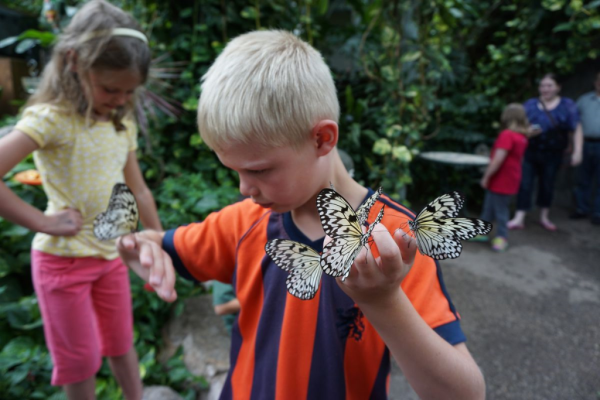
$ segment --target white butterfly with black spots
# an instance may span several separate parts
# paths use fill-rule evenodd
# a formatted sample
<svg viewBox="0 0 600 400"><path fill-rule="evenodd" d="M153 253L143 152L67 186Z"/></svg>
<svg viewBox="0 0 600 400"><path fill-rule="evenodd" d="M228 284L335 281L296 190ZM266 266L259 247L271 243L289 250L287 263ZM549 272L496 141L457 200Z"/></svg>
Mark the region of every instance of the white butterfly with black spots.
<svg viewBox="0 0 600 400"><path fill-rule="evenodd" d="M139 216L137 204L134 195L124 183L118 183L114 185L110 198L108 206L106 211L98 214L94 220L93 234L100 240L108 240L115 239L123 235L137 231Z"/></svg>
<svg viewBox="0 0 600 400"><path fill-rule="evenodd" d="M437 198L426 206L416 217L413 221L408 222L409 227L416 239L417 247L422 254L438 260L458 258L462 250L461 240L466 240L478 235L488 234L492 228L492 224L477 218L456 218L464 203L464 197L459 193L454 191Z"/></svg>
<svg viewBox="0 0 600 400"><path fill-rule="evenodd" d="M281 269L289 272L286 282L287 289L290 294L303 300L309 300L315 297L318 290L323 272L320 265L320 254L307 245L295 241L284 239L274 239L267 242L265 246L265 251Z"/></svg>
<svg viewBox="0 0 600 400"><path fill-rule="evenodd" d="M325 232L332 240L324 246L320 260L320 264L324 272L335 277L341 276L343 281L348 276L351 266L362 247L366 245L373 229L383 218L384 207L382 207L373 223L369 225L366 233L362 233L362 226L366 221L370 210L381 194L381 187L355 212L351 205L338 193L331 189L323 189L317 197L317 206L322 225Z"/></svg>

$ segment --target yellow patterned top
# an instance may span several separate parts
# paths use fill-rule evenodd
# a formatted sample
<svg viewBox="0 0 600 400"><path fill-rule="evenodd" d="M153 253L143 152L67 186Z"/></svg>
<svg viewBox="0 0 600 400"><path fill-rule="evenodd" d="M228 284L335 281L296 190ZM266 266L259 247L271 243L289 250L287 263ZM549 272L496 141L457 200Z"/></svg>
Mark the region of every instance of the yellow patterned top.
<svg viewBox="0 0 600 400"><path fill-rule="evenodd" d="M34 249L56 255L72 257L84 257L89 256L107 259L116 259L118 255L113 241L101 242L93 234L93 221L97 214L106 210L113 185L118 182L124 182L123 172L129 152L137 149L137 127L132 120L123 120L126 130L116 131L112 122L96 122L87 125L85 117L77 114L71 114L57 105L39 104L27 108L15 128L31 137L41 147L34 154L34 161L41 175L44 190L48 198L46 214L53 213L65 208L74 208L81 212L83 219L82 230L75 236L53 236L41 233L36 234L32 245Z"/></svg>

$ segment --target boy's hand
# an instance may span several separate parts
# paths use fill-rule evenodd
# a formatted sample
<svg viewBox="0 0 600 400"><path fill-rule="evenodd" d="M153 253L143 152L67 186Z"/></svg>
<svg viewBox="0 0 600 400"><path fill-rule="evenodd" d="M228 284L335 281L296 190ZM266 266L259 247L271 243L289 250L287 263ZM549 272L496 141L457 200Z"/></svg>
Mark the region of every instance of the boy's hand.
<svg viewBox="0 0 600 400"><path fill-rule="evenodd" d="M117 248L122 259L140 278L149 283L156 292L160 298L168 302L174 302L177 298L177 294L174 287L176 278L175 271L170 256L159 246L160 238L156 236L158 232L148 231L144 231L120 237L117 241Z"/></svg>
<svg viewBox="0 0 600 400"><path fill-rule="evenodd" d="M344 292L352 298L356 303L361 304L369 303L374 304L396 296L400 288L400 284L412 267L416 253L416 244L414 238L401 230L397 230L392 237L390 233L382 224L375 227L372 233L372 237L379 251L379 256L376 260L371 251L363 248L357 257L347 279L343 283L339 277L338 283Z"/></svg>

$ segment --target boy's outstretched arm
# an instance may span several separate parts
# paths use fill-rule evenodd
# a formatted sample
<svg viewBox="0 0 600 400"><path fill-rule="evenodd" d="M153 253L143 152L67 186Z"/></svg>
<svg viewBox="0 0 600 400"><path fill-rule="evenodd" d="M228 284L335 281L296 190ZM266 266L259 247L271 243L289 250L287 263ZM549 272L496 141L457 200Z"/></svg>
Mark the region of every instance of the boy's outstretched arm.
<svg viewBox="0 0 600 400"><path fill-rule="evenodd" d="M178 298L175 289L176 273L171 258L162 248L162 240L165 233L151 230L146 230L121 237L117 241L117 248L121 257L125 264L131 268L137 275L152 286L160 298L168 302L173 302Z"/></svg>
<svg viewBox="0 0 600 400"><path fill-rule="evenodd" d="M409 382L421 399L485 399L485 384L482 374L464 343L451 345L428 326L415 309L407 296L400 287L401 282L409 271L414 261L416 249L416 244L413 238L399 230L392 236L386 228L380 225L374 228L372 235L380 254L379 258L375 259L370 251L363 249L345 281L337 280L341 287L357 304L385 342Z"/></svg>

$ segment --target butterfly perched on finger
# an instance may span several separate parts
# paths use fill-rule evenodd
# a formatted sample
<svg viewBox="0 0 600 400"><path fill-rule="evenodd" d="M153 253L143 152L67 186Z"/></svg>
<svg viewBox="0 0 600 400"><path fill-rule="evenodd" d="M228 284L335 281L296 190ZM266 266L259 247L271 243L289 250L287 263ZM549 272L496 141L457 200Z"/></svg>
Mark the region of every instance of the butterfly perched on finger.
<svg viewBox="0 0 600 400"><path fill-rule="evenodd" d="M332 189L325 189L327 197L317 198L317 203L321 217L321 221L326 220L328 228L323 230L331 233L337 228L342 231L346 227L350 227L355 235L355 241L348 233L337 235L338 245L334 248L326 244L327 252L327 257L333 260L340 270L328 269L330 275L345 277L354 259L370 235L370 229L364 236L361 228L366 221L370 210L381 194L381 188L371 196L355 212L345 199ZM304 300L309 300L314 298L319 288L323 272L323 256L307 245L295 241L284 239L273 239L266 243L265 251L281 269L290 273L285 282L288 292L294 296ZM347 216L338 214L341 206L349 208L346 212ZM349 250L356 254L351 257L344 257ZM339 246L340 241L345 241L349 244L345 247ZM379 213L377 223L383 215L383 208ZM347 270L341 268L343 262L347 266ZM329 204L331 200L337 205ZM343 253L335 253L339 249ZM364 237L364 243L360 242ZM340 263L334 261L339 259Z"/></svg>
<svg viewBox="0 0 600 400"><path fill-rule="evenodd" d="M488 234L492 228L492 224L477 218L460 218L456 216L464 204L464 196L458 192L454 191L438 197L430 203L418 214L414 220L408 222L409 227L416 240L417 248L422 254L438 260L458 258L463 250L460 241L469 239L475 236Z"/></svg>
<svg viewBox="0 0 600 400"><path fill-rule="evenodd" d="M332 240L324 246L320 261L321 266L324 272L332 276L346 278L355 259L362 247L366 245L373 229L383 219L384 207L380 209L377 216L367 229L366 233L362 232L362 227L367 220L371 208L377 201L382 192L380 187L356 212L343 196L332 189L323 189L317 197L317 207L322 225L325 232Z"/></svg>
<svg viewBox="0 0 600 400"><path fill-rule="evenodd" d="M135 232L137 230L139 219L139 214L137 204L133 194L126 184L122 183L116 183L113 187L106 212L99 213L94 220L93 232L96 238L103 241L108 240L115 239L123 235Z"/></svg>

